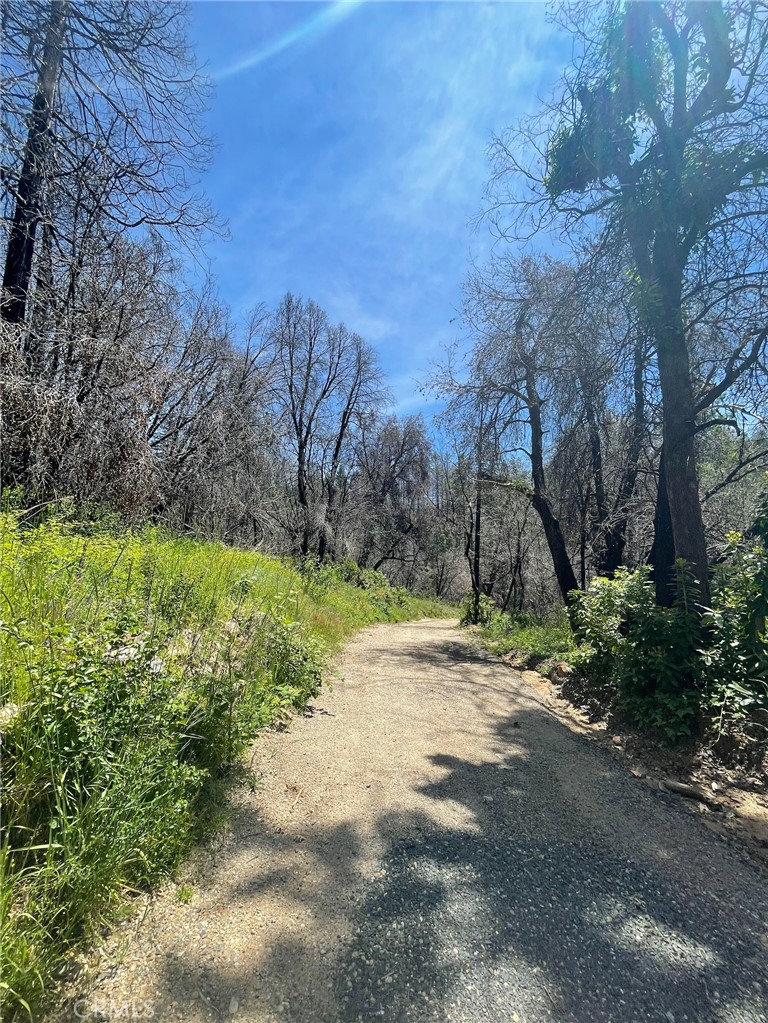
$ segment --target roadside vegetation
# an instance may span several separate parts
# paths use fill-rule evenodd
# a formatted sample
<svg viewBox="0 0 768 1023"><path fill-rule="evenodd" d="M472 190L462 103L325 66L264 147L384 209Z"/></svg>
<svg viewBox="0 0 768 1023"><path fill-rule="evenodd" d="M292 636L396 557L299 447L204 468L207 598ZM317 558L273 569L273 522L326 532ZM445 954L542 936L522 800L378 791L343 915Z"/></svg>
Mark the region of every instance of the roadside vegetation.
<svg viewBox="0 0 768 1023"><path fill-rule="evenodd" d="M2 871L2 980L5 1011L33 1010L75 944L85 938L118 907L126 894L166 878L194 842L221 821L223 780L239 770L240 757L259 731L312 699L329 673L329 655L347 635L367 624L447 613L445 607L392 586L380 574L345 562L335 566L307 562L300 571L286 562L254 552L176 536L153 526L126 533L99 521L76 522L58 514L29 527L21 514L5 512L0 519L2 622L0 629L2 727L5 798L0 867Z"/></svg>
<svg viewBox="0 0 768 1023"><path fill-rule="evenodd" d="M760 497L768 452L768 12L764 2L557 4L554 14L573 54L548 101L493 137L485 213L495 244L466 277L456 339L427 383L437 399L433 421L394 408L376 346L307 297L288 292L278 303L234 315L195 257L221 223L194 185L215 146L202 127L209 89L189 42L185 4L71 0L41 4L4 0L3 209L0 333L2 681L5 808L1 855L3 1000L19 1009L36 1004L69 953L131 891L166 877L194 840L216 826L222 780L232 774L255 734L316 694L337 644L362 625L444 612L410 590L457 602L471 589L465 615L492 650L544 671L565 661L591 702L671 741L712 742L724 756L758 763L765 753L767 717L768 512Z"/></svg>
<svg viewBox="0 0 768 1023"><path fill-rule="evenodd" d="M461 625L477 624L484 646L494 654L511 657L513 661L522 667L539 669L544 673L557 662L565 661L576 652L576 642L565 610L556 610L543 614L528 612L503 612L486 596L480 597L478 617L475 623L475 598L471 594L464 602Z"/></svg>
<svg viewBox="0 0 768 1023"><path fill-rule="evenodd" d="M486 647L497 654L513 654L521 664L547 673L563 662L574 669L581 684L574 691L580 700L586 693L601 712L618 711L634 724L673 742L692 739L713 743L724 756L739 759L752 768L760 765L768 753L768 647L765 624L768 613L768 500L764 499L749 535L729 534L723 556L712 574L711 605L702 609L697 588L682 559L676 563L675 602L669 608L656 605L649 566L618 570L612 578L596 577L585 591L574 591L569 614L538 616L501 613L489 598L480 598L478 621L480 637ZM473 620L474 602L467 601L463 623Z"/></svg>

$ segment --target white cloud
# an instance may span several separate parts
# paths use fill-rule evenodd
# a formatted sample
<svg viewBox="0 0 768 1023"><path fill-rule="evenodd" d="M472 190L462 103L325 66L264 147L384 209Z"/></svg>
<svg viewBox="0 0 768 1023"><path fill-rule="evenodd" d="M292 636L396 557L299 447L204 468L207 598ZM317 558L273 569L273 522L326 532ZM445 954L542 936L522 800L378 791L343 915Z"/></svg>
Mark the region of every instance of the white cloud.
<svg viewBox="0 0 768 1023"><path fill-rule="evenodd" d="M317 300L326 310L334 321L343 321L349 329L359 334L374 345L393 335L396 330L396 323L381 310L372 311L366 308L361 300L359 290L355 289L348 279L337 280L317 296Z"/></svg>

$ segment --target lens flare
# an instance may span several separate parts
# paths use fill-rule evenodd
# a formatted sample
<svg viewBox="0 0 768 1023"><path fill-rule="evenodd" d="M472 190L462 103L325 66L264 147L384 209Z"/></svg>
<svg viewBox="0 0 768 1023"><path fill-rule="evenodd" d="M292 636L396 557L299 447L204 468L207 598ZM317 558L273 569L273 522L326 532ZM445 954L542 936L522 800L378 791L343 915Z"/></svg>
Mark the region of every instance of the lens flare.
<svg viewBox="0 0 768 1023"><path fill-rule="evenodd" d="M218 80L229 78L255 67L298 42L318 34L345 19L361 6L363 0L338 0L323 7L321 11L299 24L291 28L281 35L237 62L214 73L213 77Z"/></svg>

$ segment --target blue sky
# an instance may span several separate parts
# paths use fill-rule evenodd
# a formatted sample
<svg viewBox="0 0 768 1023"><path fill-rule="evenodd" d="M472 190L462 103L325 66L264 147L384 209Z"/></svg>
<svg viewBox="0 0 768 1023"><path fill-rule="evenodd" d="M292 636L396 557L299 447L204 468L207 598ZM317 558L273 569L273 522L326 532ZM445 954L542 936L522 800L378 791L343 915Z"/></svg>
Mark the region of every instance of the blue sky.
<svg viewBox="0 0 768 1023"><path fill-rule="evenodd" d="M208 255L223 296L239 317L261 301L273 307L287 290L313 299L377 347L400 413L421 410L425 402L415 387L460 329L453 321L461 299L460 284L472 257L482 259L491 239L486 231L472 228L488 173L486 151L491 135L537 106L537 97L547 94L568 56L567 44L547 20L544 4L459 2L339 2L240 1L192 4L192 40L215 85L208 122L218 150L203 183L214 205L228 221L230 238L209 244Z"/></svg>

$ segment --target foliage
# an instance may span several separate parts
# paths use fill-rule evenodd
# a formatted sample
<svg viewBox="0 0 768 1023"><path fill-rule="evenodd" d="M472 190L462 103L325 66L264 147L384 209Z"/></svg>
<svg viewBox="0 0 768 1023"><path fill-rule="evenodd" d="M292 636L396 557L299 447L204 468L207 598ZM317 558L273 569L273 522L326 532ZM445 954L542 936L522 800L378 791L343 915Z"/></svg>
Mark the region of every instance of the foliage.
<svg viewBox="0 0 768 1023"><path fill-rule="evenodd" d="M696 607L696 591L682 561L676 565L676 600L672 608L656 607L648 566L644 566L633 573L621 570L614 579L596 579L587 591L575 596L573 612L574 629L582 644L575 660L576 667L596 683L614 692L617 704L642 726L659 728L672 742L690 734L695 730L701 703L699 679L699 651L701 643L701 619Z"/></svg>
<svg viewBox="0 0 768 1023"><path fill-rule="evenodd" d="M357 626L445 610L392 587L377 573L355 573L355 565L321 566L303 575L277 560L252 552L181 538L156 528L117 533L95 515L83 526L57 513L26 529L22 512L5 512L0 519L0 591L3 603L0 648L4 668L1 692L5 790L4 832L0 849L3 1001L9 1012L40 1003L52 973L64 962L69 949L115 909L122 892L151 884L173 869L195 838L210 826L220 777L229 773L258 730L317 694L332 649Z"/></svg>
<svg viewBox="0 0 768 1023"><path fill-rule="evenodd" d="M541 666L545 662L567 660L574 654L575 642L565 611L561 610L545 615L536 615L522 612L506 613L498 609L490 598L484 595L480 599L480 612L479 621L481 642L491 651L500 655L513 654L531 667ZM474 611L474 596L470 593L463 606L462 625L470 624Z"/></svg>
<svg viewBox="0 0 768 1023"><path fill-rule="evenodd" d="M675 601L671 608L657 607L648 565L633 572L621 568L612 579L596 577L585 592L574 593L569 622L564 612L543 618L521 613L505 614L485 595L479 601L479 633L484 645L497 654L513 653L531 667L551 659L564 660L576 667L600 702L619 708L641 727L660 731L671 743L698 733L717 736L737 727L750 741L765 745L768 714L768 644L765 639L768 610L768 501L764 498L755 525L747 537L731 533L727 555L714 574L712 607L701 609L695 584L682 561L676 562ZM463 606L462 625L474 621L474 596L470 595Z"/></svg>
<svg viewBox="0 0 768 1023"><path fill-rule="evenodd" d="M709 712L713 714L718 733L729 725L755 715L759 710L768 711L768 635L765 630L768 613L768 496L764 496L751 537L746 538L736 533L729 534L727 557L717 570L713 588L713 606L704 617L710 633L710 642L702 653L702 676L706 689Z"/></svg>
<svg viewBox="0 0 768 1023"><path fill-rule="evenodd" d="M402 621L412 618L416 607L423 616L438 616L446 614L447 609L444 603L427 596L415 597L404 588L393 586L385 576L374 569L361 567L349 558L335 563L329 561L319 562L317 558L309 557L302 562L302 572L308 592L323 600L340 614L344 620L362 626L375 622ZM360 600L360 590L364 591L364 599Z"/></svg>
<svg viewBox="0 0 768 1023"><path fill-rule="evenodd" d="M493 619L502 614L491 597L482 594L478 597L474 592L470 592L463 601L461 607L460 625L465 626L472 624L488 627Z"/></svg>
<svg viewBox="0 0 768 1023"><path fill-rule="evenodd" d="M732 535L729 557L719 568L713 585L712 606L701 614L695 589L682 561L677 563L676 600L670 609L655 606L648 567L618 573L615 579L595 579L586 593L576 595L573 611L574 628L580 644L572 663L595 685L613 695L614 702L642 726L660 729L672 742L713 726L718 733L728 726L768 709L768 649L766 645L765 616L768 605L768 557L763 533L756 543ZM766 519L762 512L755 531Z"/></svg>

